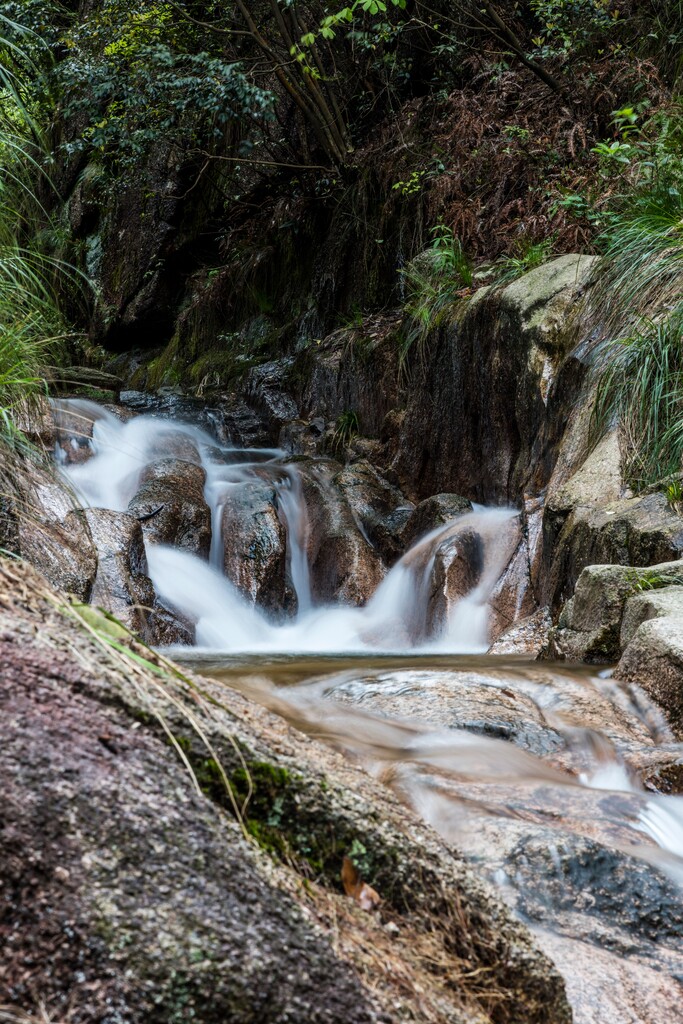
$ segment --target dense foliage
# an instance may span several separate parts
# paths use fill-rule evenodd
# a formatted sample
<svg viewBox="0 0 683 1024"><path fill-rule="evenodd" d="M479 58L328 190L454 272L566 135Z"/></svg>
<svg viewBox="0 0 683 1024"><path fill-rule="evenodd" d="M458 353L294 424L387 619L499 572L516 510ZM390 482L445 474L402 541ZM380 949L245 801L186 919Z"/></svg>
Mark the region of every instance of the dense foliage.
<svg viewBox="0 0 683 1024"><path fill-rule="evenodd" d="M0 293L0 443L17 446L25 443L18 424L30 400L46 390L45 376L66 341L67 331L59 306L58 295L60 279L68 277L72 285L77 286L71 272L51 252L50 229L56 227L40 198L41 191L49 190L49 156L41 126L41 105L46 102L45 83L35 58L45 61L45 43L5 17L0 25L4 34L0 41Z"/></svg>

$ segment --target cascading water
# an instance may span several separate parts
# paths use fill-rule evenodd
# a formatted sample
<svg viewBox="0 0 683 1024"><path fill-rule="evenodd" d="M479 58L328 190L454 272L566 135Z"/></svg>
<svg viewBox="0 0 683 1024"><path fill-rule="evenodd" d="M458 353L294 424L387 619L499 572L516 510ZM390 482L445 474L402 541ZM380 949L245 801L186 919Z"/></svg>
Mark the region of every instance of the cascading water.
<svg viewBox="0 0 683 1024"><path fill-rule="evenodd" d="M282 464L283 451L274 450L245 451L221 447L200 428L143 415L124 422L90 402L71 402L71 411L94 419L91 459L63 470L82 504L125 511L134 495L146 465L189 446L194 450L206 474L204 495L211 512L212 538L209 563L185 551L147 543L149 574L158 597L195 624L197 645L226 651L345 652L431 649L470 652L487 650L487 599L511 554L506 528L516 514L509 509L481 509L435 529L411 548L389 572L364 608L313 605L307 556L307 511L295 464ZM222 572L223 543L220 525L225 504L236 491L264 477L272 482L278 496L278 512L286 528L288 565L298 609L294 620L276 623L264 610L248 605ZM459 535L475 531L483 546L483 570L478 585L452 607L437 631L431 631L427 612L432 573L437 552L451 547L451 558Z"/></svg>
<svg viewBox="0 0 683 1024"><path fill-rule="evenodd" d="M600 951L593 943L592 905L617 907L633 898L644 916L648 898L665 917L671 896L663 887L653 898L643 873L654 869L683 886L683 798L645 791L659 771L683 764L683 751L644 696L589 672L486 657L488 601L517 544L514 510L478 509L431 531L410 548L385 576L363 607L315 603L309 553L312 522L297 464L277 449L246 451L219 444L202 429L146 415L124 421L91 403L67 403L70 414L95 419L89 460L62 468L82 504L126 511L148 463L174 455L199 461L206 475L204 494L211 513L212 535L209 561L177 548L147 543L149 574L158 598L195 625L196 648L175 648L172 654L271 707L299 728L349 751L482 868L535 930L539 940L564 972L579 1024L664 1024L682 994L683 951L674 943L626 961L617 953L632 940L615 908L614 934L601 922L609 949ZM278 516L287 535L286 572L296 600L295 614L277 614L248 601L223 573L226 538L221 528L225 508L246 489L264 480L275 491ZM445 616L433 616L436 563L444 577L473 537L482 558L475 584L446 602ZM647 993L646 1007L628 992L632 975ZM608 889L612 870L619 879L613 895ZM605 875L606 856L615 860Z"/></svg>

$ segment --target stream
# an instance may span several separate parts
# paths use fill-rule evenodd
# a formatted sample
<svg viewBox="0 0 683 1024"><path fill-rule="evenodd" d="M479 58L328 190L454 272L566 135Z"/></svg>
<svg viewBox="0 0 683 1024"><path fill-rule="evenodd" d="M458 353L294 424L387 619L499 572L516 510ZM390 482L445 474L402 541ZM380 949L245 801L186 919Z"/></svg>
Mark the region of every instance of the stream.
<svg viewBox="0 0 683 1024"><path fill-rule="evenodd" d="M211 517L211 542L207 555L146 539L147 568L158 599L194 628L195 646L170 646L170 655L276 711L297 728L332 745L364 764L494 883L563 972L577 1023L584 1024L652 1024L681 1019L683 964L683 797L675 795L682 753L657 708L638 690L584 667L489 655L488 601L516 545L515 509L477 508L426 532L386 571L363 607L321 601L310 554L317 513L307 499L303 465L277 449L239 449L204 427L143 414L124 419L87 401L61 402L70 414L94 420L87 458L74 462L58 444L56 460L82 506L126 511L139 490L143 472L152 462L179 457L202 466L205 498ZM225 510L265 483L273 491L277 519L284 531L285 604L267 608L226 576ZM450 573L474 536L478 569L470 589L446 600L444 613L434 614L435 572ZM359 523L359 551L368 542Z"/></svg>

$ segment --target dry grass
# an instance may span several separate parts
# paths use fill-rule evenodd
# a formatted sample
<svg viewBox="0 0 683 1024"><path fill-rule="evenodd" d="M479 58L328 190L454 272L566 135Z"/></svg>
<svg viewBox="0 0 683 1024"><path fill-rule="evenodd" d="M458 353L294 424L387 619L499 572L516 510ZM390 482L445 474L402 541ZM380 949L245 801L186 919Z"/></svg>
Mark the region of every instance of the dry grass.
<svg viewBox="0 0 683 1024"><path fill-rule="evenodd" d="M0 1024L69 1024L70 1017L69 1013L53 1016L43 1003L39 1002L34 1011L28 1012L10 1005L0 1005Z"/></svg>

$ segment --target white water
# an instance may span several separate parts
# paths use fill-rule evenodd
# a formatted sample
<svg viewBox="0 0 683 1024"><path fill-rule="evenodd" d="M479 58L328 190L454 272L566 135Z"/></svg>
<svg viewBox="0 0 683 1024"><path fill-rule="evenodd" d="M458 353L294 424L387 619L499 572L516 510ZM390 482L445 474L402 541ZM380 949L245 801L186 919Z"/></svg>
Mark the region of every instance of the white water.
<svg viewBox="0 0 683 1024"><path fill-rule="evenodd" d="M278 450L255 450L251 454L220 446L200 428L143 415L124 422L89 401L62 403L72 413L95 419L92 441L93 456L81 464L62 468L83 505L125 511L137 491L143 470L150 462L179 453L179 458L193 452L206 473L205 498L212 514L212 544L209 564L185 551L147 544L148 572L160 599L196 625L196 646L231 652L338 652L440 650L446 652L484 652L488 646L488 619L487 600L511 554L508 526L517 514L510 509L480 509L436 529L420 540L389 572L365 607L313 605L307 556L308 514L295 464L283 464ZM248 604L222 572L223 552L220 525L224 506L234 492L266 477L278 495L278 512L287 530L287 561L298 608L295 619L276 624L266 611ZM431 630L427 617L434 562L439 550L452 560L457 552L458 535L474 530L483 542L484 566L478 586L454 605L438 631Z"/></svg>

